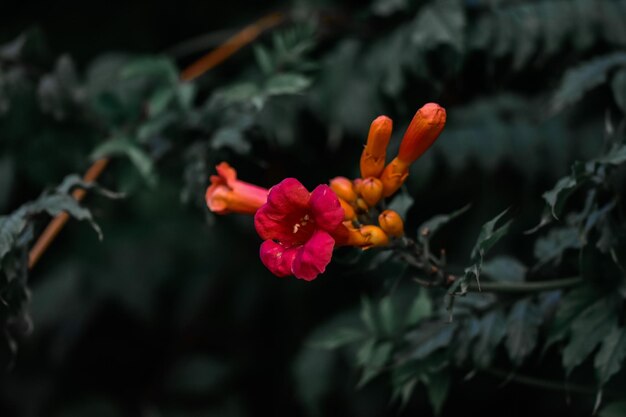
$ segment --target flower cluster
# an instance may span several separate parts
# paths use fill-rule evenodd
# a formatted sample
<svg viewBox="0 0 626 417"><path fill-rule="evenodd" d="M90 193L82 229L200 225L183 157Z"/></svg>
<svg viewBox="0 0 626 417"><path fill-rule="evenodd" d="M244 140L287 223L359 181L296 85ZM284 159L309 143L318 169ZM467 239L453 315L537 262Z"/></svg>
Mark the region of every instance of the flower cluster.
<svg viewBox="0 0 626 417"><path fill-rule="evenodd" d="M390 163L386 164L386 153L392 131L392 119L381 115L372 122L366 143L360 159L361 177L353 180L343 177L337 177L331 180L328 185L319 185L310 193L296 178L287 178L268 190L237 179L236 171L224 161L217 166L217 175L211 176L211 184L206 191L206 200L209 210L219 214L238 213L253 214L256 231L263 240L260 250L261 261L271 272L280 277L291 275L309 281L324 272L331 259L334 248L340 246L353 246L365 249L388 246L393 239L401 238L404 233L404 224L399 214L392 210L381 210L381 201L397 192L408 176L409 168L435 141L445 126L446 118L445 109L434 103L428 103L417 111L403 137L398 154Z"/></svg>

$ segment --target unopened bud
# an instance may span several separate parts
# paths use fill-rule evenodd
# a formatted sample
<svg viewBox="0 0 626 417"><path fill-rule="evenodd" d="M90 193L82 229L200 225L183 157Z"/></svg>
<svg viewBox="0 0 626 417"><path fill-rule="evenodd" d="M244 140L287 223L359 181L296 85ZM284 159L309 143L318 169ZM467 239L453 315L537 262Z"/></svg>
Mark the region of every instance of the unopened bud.
<svg viewBox="0 0 626 417"><path fill-rule="evenodd" d="M371 225L365 225L358 229L359 233L363 236L366 242L364 245L360 245L364 249L368 249L374 247L381 247L389 245L389 238L385 232L379 227Z"/></svg>
<svg viewBox="0 0 626 417"><path fill-rule="evenodd" d="M403 221L401 217L396 211L392 210L385 210L379 215L378 220L380 226L388 235L396 237L401 237L404 233L404 225Z"/></svg>
<svg viewBox="0 0 626 417"><path fill-rule="evenodd" d="M371 124L366 145L362 153L360 163L361 174L363 178L370 177L378 177L384 168L386 155L386 150L391 136L392 128L392 120L386 116L379 116Z"/></svg>
<svg viewBox="0 0 626 417"><path fill-rule="evenodd" d="M446 112L444 108L435 103L428 103L417 111L405 133L400 146L397 158L407 165L411 164L421 156L435 141L445 126L446 120Z"/></svg>
<svg viewBox="0 0 626 417"><path fill-rule="evenodd" d="M339 202L341 206L344 211L344 220L351 220L355 218L356 214L354 208L342 198L338 198Z"/></svg>
<svg viewBox="0 0 626 417"><path fill-rule="evenodd" d="M366 202L368 206L373 207L381 200L383 192L383 185L382 181L377 178L370 177L363 180L360 189L360 194L364 201Z"/></svg>
<svg viewBox="0 0 626 417"><path fill-rule="evenodd" d="M380 178L383 184L383 196L388 197L395 193L403 184L408 176L408 171L409 165L396 158L386 166Z"/></svg>
<svg viewBox="0 0 626 417"><path fill-rule="evenodd" d="M330 182L330 187L337 196L345 200L350 203L355 201L357 197L353 187L352 182L348 178L342 177L334 177Z"/></svg>

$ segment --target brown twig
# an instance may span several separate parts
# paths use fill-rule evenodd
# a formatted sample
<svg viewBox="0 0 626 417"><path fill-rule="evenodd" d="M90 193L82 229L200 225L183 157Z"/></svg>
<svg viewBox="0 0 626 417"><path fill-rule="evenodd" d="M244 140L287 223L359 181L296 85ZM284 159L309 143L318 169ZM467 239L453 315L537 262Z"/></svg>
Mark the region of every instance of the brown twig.
<svg viewBox="0 0 626 417"><path fill-rule="evenodd" d="M274 27L283 22L285 18L283 14L278 12L267 15L246 27L227 40L219 47L205 55L198 60L187 67L181 74L181 79L185 81L189 81L199 77L207 71L215 67L224 61L241 48L255 40L262 32Z"/></svg>
<svg viewBox="0 0 626 417"><path fill-rule="evenodd" d="M240 49L255 40L261 33L278 25L284 21L285 17L282 13L272 13L247 26L227 40L221 45L190 65L181 72L181 81L191 81L199 77L206 72L222 63ZM64 212L54 218L39 237L29 254L28 268L32 269L65 225L69 219L68 213ZM98 179L108 164L109 158L102 158L95 161L86 172L83 178L84 182L92 182ZM86 195L86 189L77 189L71 194L77 201L81 201Z"/></svg>

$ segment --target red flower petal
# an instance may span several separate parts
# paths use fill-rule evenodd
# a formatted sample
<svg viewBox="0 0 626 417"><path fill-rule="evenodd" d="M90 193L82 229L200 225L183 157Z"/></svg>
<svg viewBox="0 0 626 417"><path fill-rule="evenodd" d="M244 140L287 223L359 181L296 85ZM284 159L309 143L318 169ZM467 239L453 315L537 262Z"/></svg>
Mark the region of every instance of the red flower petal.
<svg viewBox="0 0 626 417"><path fill-rule="evenodd" d="M260 257L263 264L274 274L279 277L284 277L292 274L292 265L297 252L296 248L287 249L283 246L271 240L266 240L261 244L260 251Z"/></svg>
<svg viewBox="0 0 626 417"><path fill-rule="evenodd" d="M344 211L342 208L338 198L328 185L320 185L311 193L310 202L309 202L313 218L317 227L330 232L336 229L339 224L341 224L344 219Z"/></svg>
<svg viewBox="0 0 626 417"><path fill-rule="evenodd" d="M259 236L263 239L271 239L278 240L289 246L294 238L293 227L307 213L310 195L306 189L299 181L294 178L288 178L271 188L267 199L267 203L258 210L255 216L255 227Z"/></svg>
<svg viewBox="0 0 626 417"><path fill-rule="evenodd" d="M316 278L319 274L324 272L326 267L331 259L334 246L334 240L327 232L320 230L316 230L305 244L297 249L297 253L293 259L292 270L293 274L298 278L310 281Z"/></svg>

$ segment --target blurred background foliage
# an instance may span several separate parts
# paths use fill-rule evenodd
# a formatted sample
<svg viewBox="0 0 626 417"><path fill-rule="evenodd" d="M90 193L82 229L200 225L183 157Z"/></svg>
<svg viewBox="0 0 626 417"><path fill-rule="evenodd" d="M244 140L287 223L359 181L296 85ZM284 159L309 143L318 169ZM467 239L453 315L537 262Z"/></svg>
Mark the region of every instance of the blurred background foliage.
<svg viewBox="0 0 626 417"><path fill-rule="evenodd" d="M625 415L624 397L626 232L623 201L626 149L623 142L626 105L626 2L618 0L556 0L534 1L462 0L416 1L405 0L220 3L185 0L177 2L88 3L62 2L20 3L0 31L0 308L2 365L8 370L0 376L0 416L127 416L386 415L483 413L587 416L597 407L601 416ZM409 236L429 225L428 246L445 249L452 272L461 276L455 289L473 289L479 276L486 291L453 298L442 288L422 288L411 278L424 278L390 253L338 251L328 271L312 283L273 277L258 260L258 240L250 217L216 217L207 211L203 195L215 165L225 159L237 168L240 178L267 187L293 175L310 188L335 176L358 177L358 160L371 120L384 113L395 121L391 155L416 109L433 100L447 108L448 124L438 142L412 169L402 202ZM282 12L286 20L219 66L191 82L180 81L180 70L254 20L274 10ZM26 265L28 250L51 216L65 210L102 231L103 241L90 228L72 221L30 274ZM73 188L94 188L77 177L101 156L113 158L98 183L126 197L99 188L81 206L68 196ZM574 276L576 287L501 293L487 289ZM468 205L472 207L457 216L433 217ZM499 224L495 216L509 208Z"/></svg>

